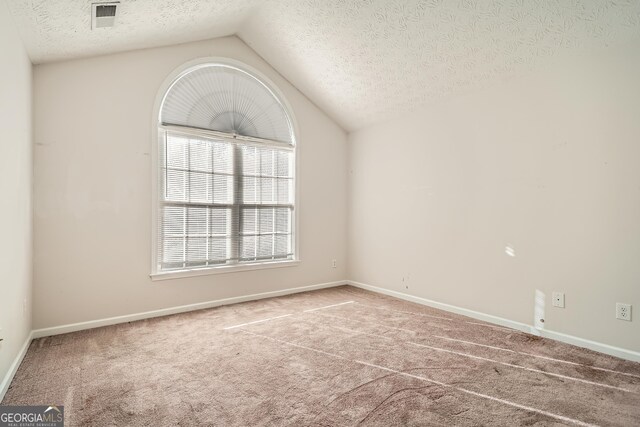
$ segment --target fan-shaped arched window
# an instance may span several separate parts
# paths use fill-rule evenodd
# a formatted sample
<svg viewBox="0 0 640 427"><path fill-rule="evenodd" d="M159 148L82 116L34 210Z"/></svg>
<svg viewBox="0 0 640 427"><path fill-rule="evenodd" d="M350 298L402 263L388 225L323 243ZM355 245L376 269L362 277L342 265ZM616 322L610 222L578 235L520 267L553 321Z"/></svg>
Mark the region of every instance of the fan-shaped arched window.
<svg viewBox="0 0 640 427"><path fill-rule="evenodd" d="M270 87L261 79L239 67L220 63L207 63L192 67L179 75L169 86L160 105L158 128L157 179L158 196L157 203L155 262L155 273L281 262L295 259L294 235L295 157L295 141L291 119L283 104Z"/></svg>

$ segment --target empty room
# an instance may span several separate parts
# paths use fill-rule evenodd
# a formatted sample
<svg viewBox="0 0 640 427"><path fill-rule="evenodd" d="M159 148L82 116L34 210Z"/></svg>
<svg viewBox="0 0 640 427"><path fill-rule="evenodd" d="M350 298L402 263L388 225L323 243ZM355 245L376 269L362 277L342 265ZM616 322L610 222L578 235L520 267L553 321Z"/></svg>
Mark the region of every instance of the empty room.
<svg viewBox="0 0 640 427"><path fill-rule="evenodd" d="M0 211L0 427L129 426L640 426L640 0L0 0L0 187L3 202Z"/></svg>

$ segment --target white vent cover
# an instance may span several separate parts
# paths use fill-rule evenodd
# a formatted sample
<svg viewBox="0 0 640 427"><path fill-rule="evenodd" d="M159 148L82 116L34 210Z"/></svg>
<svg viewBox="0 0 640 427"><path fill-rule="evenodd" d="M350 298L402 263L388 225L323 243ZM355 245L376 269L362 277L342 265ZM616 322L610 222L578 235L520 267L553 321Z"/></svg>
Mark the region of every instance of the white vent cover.
<svg viewBox="0 0 640 427"><path fill-rule="evenodd" d="M119 2L111 2L107 3L92 3L92 29L101 28L106 28L114 26L116 18L118 14L119 8Z"/></svg>

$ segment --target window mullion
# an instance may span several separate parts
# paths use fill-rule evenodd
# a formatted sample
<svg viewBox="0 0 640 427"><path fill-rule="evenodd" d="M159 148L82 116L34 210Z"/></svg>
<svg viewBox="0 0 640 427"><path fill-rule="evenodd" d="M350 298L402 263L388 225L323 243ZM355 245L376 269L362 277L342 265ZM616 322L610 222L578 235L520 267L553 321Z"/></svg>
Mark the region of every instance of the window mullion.
<svg viewBox="0 0 640 427"><path fill-rule="evenodd" d="M242 211L241 206L243 199L243 162L241 149L239 145L233 143L232 156L232 161L234 177L233 182L233 197L232 214L231 237L231 255L232 263L236 263L239 262L240 256L242 217Z"/></svg>

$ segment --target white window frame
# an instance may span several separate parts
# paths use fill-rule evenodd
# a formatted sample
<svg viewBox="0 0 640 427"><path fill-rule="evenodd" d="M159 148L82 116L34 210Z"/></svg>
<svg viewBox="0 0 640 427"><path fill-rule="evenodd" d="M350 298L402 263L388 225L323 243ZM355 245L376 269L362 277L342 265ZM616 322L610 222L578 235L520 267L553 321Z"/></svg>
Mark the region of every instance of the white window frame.
<svg viewBox="0 0 640 427"><path fill-rule="evenodd" d="M194 60L186 63L176 69L165 79L158 92L154 106L152 120L151 175L151 271L150 276L152 280L165 280L226 273L297 266L301 263L299 237L299 227L300 209L299 196L300 192L298 175L299 159L298 129L293 110L285 97L275 84L261 72L243 63L232 59L219 57L208 57ZM293 176L294 184L292 233L293 259L268 261L264 262L249 262L175 270L159 271L158 249L158 210L160 206L159 193L159 153L165 143L165 133L159 119L162 105L165 96L173 83L186 74L201 66L217 64L231 66L249 74L260 81L273 95L281 104L290 120L293 134L293 147L294 159ZM204 131L203 137L207 135L222 139L229 138L226 134Z"/></svg>

